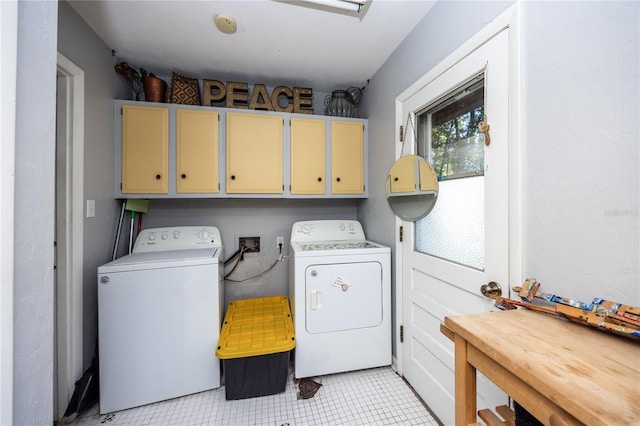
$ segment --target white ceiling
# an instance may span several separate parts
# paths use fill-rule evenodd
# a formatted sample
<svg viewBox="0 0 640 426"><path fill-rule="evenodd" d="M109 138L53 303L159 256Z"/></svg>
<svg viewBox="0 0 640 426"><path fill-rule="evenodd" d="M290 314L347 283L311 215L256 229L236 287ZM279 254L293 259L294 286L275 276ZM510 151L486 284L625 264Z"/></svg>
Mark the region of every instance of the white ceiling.
<svg viewBox="0 0 640 426"><path fill-rule="evenodd" d="M182 72L201 79L227 80L232 79L252 84L262 83L268 86L280 85L306 87L323 92L354 86L362 86L374 74L406 36L427 13L435 2L420 0L373 0L361 18L322 9L301 1L291 2L268 0L148 1L100 0L81 1L71 0L70 4L115 53L119 60L124 60L134 67L142 67L160 76L170 76L172 71ZM237 23L236 34L224 34L215 27L214 17L219 14L231 15Z"/></svg>

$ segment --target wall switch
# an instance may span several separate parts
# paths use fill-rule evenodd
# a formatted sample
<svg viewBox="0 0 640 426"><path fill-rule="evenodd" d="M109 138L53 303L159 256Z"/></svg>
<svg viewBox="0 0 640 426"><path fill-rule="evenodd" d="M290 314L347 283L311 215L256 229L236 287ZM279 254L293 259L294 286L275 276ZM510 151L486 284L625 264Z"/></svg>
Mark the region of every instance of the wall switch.
<svg viewBox="0 0 640 426"><path fill-rule="evenodd" d="M86 217L89 218L95 217L95 200L87 200L86 203Z"/></svg>
<svg viewBox="0 0 640 426"><path fill-rule="evenodd" d="M277 236L276 241L276 248L281 249L279 248L284 248L284 237L282 236Z"/></svg>

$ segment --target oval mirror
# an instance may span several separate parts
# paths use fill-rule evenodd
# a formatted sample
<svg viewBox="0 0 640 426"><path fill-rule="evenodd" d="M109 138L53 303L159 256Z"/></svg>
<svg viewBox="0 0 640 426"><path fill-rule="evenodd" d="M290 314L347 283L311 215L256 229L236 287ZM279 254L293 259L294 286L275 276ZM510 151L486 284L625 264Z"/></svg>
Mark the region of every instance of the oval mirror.
<svg viewBox="0 0 640 426"><path fill-rule="evenodd" d="M406 221L416 221L425 217L434 208L438 194L438 181L435 172L429 163L422 157L415 155L406 155L396 161L389 171L386 182L385 191L389 206L398 217Z"/></svg>

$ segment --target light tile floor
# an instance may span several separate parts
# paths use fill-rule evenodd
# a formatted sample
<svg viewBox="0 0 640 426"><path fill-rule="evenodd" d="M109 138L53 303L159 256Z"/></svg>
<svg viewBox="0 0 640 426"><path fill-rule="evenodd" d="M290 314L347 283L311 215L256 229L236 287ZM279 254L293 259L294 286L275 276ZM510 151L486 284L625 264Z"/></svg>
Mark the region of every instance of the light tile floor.
<svg viewBox="0 0 640 426"><path fill-rule="evenodd" d="M311 399L297 399L297 389L290 371L285 391L279 394L234 401L226 401L224 387L209 391L131 409L100 415L98 404L80 416L71 424L78 425L251 425L283 426L344 425L421 425L438 426L439 424L408 384L389 367L371 369L313 378L323 385Z"/></svg>

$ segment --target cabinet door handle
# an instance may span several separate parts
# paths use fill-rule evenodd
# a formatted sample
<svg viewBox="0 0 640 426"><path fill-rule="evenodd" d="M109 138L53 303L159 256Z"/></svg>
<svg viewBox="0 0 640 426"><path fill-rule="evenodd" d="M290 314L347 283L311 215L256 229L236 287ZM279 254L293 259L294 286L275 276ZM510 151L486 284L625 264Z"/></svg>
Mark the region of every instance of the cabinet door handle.
<svg viewBox="0 0 640 426"><path fill-rule="evenodd" d="M342 181L341 180L340 177L336 178L337 183L338 182Z"/></svg>
<svg viewBox="0 0 640 426"><path fill-rule="evenodd" d="M319 182L323 181L322 180L322 177L318 177L317 180Z"/></svg>
<svg viewBox="0 0 640 426"><path fill-rule="evenodd" d="M395 181L397 182L399 179L398 177L395 177L394 180Z"/></svg>
<svg viewBox="0 0 640 426"><path fill-rule="evenodd" d="M235 180L236 179L235 175L231 175L230 179L231 177L231 180Z"/></svg>
<svg viewBox="0 0 640 426"><path fill-rule="evenodd" d="M186 178L186 174L182 173L184 174L181 174L181 178L184 179Z"/></svg>
<svg viewBox="0 0 640 426"><path fill-rule="evenodd" d="M157 180L160 180L161 179L161 175L159 174L157 174L156 177Z"/></svg>

